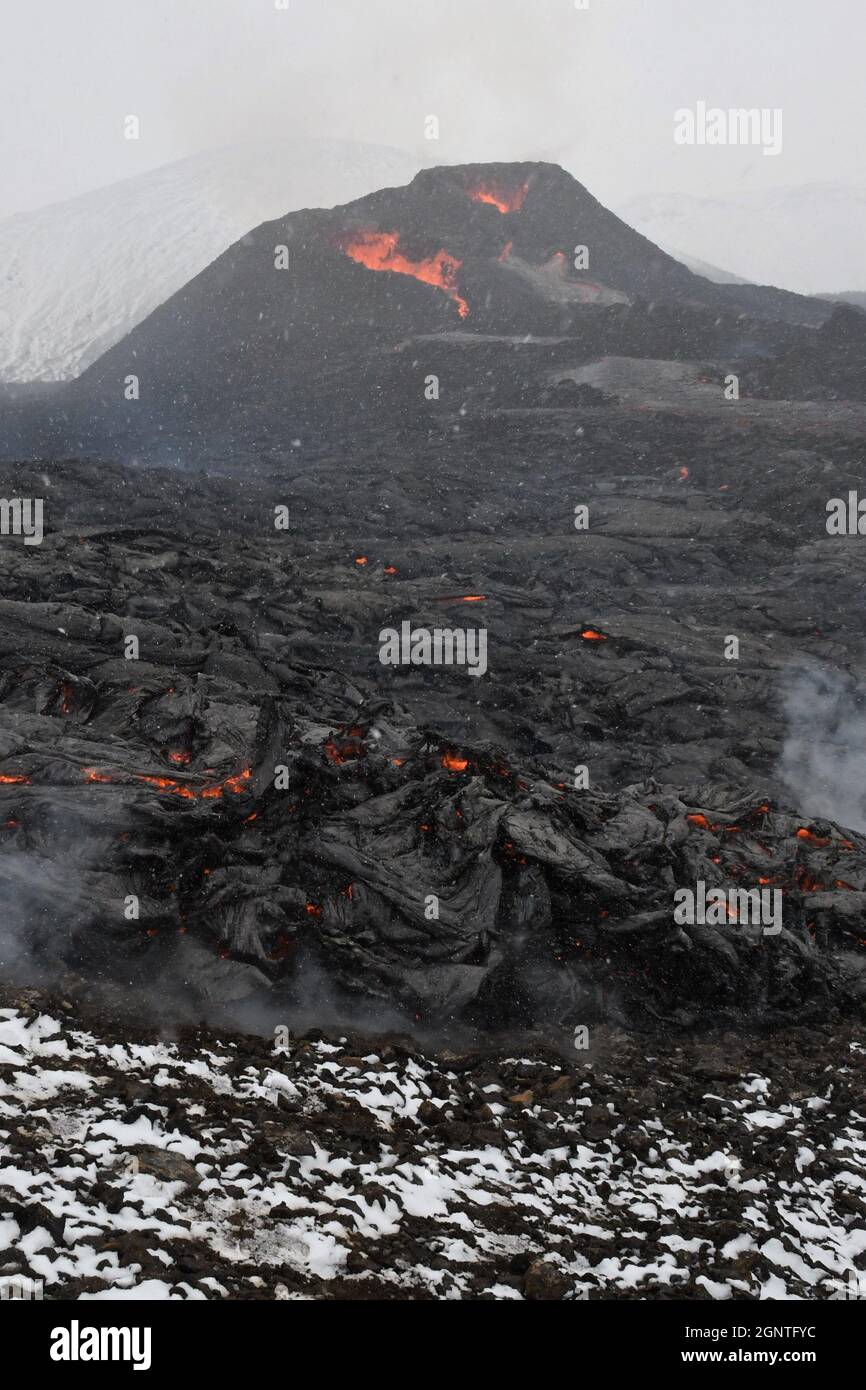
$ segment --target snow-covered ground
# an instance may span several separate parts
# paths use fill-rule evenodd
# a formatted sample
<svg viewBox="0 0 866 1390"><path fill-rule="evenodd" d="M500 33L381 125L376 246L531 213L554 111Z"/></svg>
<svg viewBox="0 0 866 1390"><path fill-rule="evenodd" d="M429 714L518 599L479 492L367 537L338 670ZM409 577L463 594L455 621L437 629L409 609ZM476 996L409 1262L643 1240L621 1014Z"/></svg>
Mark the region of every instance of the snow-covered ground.
<svg viewBox="0 0 866 1390"><path fill-rule="evenodd" d="M417 158L400 150L351 142L301 139L241 145L205 153L68 201L0 220L0 382L67 379L77 375L234 242L258 224L298 208L339 205L382 187L407 183L420 168Z"/></svg>
<svg viewBox="0 0 866 1390"><path fill-rule="evenodd" d="M120 1026L84 1026L70 1004L26 992L0 1011L0 1274L42 1279L46 1299L400 1298L542 1298L839 1299L866 1260L866 1157L862 1083L866 1049L855 1039L794 1032L790 1037L676 1046L614 1036L587 1060L562 1058L540 1046L514 1055L425 1051L408 1040L291 1039L279 1050L273 1040L201 1032L172 1043Z"/></svg>

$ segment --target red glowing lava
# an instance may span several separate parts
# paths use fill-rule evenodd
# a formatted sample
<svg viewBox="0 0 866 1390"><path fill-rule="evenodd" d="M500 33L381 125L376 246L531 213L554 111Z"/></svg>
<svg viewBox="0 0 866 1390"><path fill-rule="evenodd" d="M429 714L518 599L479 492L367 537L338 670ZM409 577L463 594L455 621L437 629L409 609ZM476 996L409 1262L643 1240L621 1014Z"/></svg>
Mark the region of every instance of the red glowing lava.
<svg viewBox="0 0 866 1390"><path fill-rule="evenodd" d="M796 834L799 839L805 840L819 847L825 847L831 844L831 838L827 837L821 837L815 834L806 827L797 830Z"/></svg>
<svg viewBox="0 0 866 1390"><path fill-rule="evenodd" d="M442 765L445 769L454 772L464 772L468 767L469 763L467 759L452 753L445 753L441 759Z"/></svg>
<svg viewBox="0 0 866 1390"><path fill-rule="evenodd" d="M171 778L152 775L136 774L136 780L162 791L188 800L203 799L221 799L226 791L239 794L246 790L246 784L252 779L252 768L246 768L238 774L226 778L223 782L199 788L180 783ZM92 768L82 768L84 780L89 783L111 784L119 779Z"/></svg>
<svg viewBox="0 0 866 1390"><path fill-rule="evenodd" d="M516 188L506 188L495 181L487 180L467 189L467 195L472 201L493 206L502 214L521 211L529 190L529 185L525 184Z"/></svg>
<svg viewBox="0 0 866 1390"><path fill-rule="evenodd" d="M340 766L349 761L356 760L365 756L366 752L366 747L363 741L364 729L359 726L354 726L346 730L341 728L329 737L324 746L325 756L335 765Z"/></svg>
<svg viewBox="0 0 866 1390"><path fill-rule="evenodd" d="M470 311L468 303L459 293L457 286L457 275L463 263L442 249L431 256L418 260L410 258L400 248L399 234L395 232L369 232L348 233L340 244L342 251L353 260L371 270L406 275L441 289L456 303L461 318L466 318Z"/></svg>
<svg viewBox="0 0 866 1390"><path fill-rule="evenodd" d="M468 595L451 595L435 596L433 602L456 602L475 603L487 600L487 595L479 594L470 594Z"/></svg>
<svg viewBox="0 0 866 1390"><path fill-rule="evenodd" d="M609 639L606 635L598 631L591 629L585 629L580 634L582 640L589 642L604 642Z"/></svg>

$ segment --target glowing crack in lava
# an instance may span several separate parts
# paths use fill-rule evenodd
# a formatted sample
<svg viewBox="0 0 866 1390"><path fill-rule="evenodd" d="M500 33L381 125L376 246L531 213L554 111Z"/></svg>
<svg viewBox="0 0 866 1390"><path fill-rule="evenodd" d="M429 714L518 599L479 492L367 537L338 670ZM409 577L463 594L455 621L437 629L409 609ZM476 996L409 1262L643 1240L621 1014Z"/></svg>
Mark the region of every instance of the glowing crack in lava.
<svg viewBox="0 0 866 1390"><path fill-rule="evenodd" d="M135 780L169 794L176 795L187 800L210 800L221 799L226 791L239 794L247 790L246 784L252 779L252 768L245 768L238 774L230 776L220 783L199 788L195 788L170 778L140 774L133 774ZM82 772L85 781L89 783L109 784L118 781L118 778L94 768L84 768Z"/></svg>
<svg viewBox="0 0 866 1390"><path fill-rule="evenodd" d="M431 256L420 260L413 260L400 249L398 232L370 232L354 233L341 241L340 249L353 260L371 270L406 275L443 290L456 304L461 318L466 318L470 311L467 301L459 294L456 281L462 263L443 249Z"/></svg>
<svg viewBox="0 0 866 1390"><path fill-rule="evenodd" d="M474 202L487 204L495 207L500 213L504 214L521 211L523 207L530 185L525 184L516 188L507 189L493 181L486 181L467 189L467 196Z"/></svg>
<svg viewBox="0 0 866 1390"><path fill-rule="evenodd" d="M434 596L433 602L457 602L472 603L483 602L487 600L487 596L480 594L471 594L467 595L454 595Z"/></svg>
<svg viewBox="0 0 866 1390"><path fill-rule="evenodd" d="M807 828L803 827L797 830L796 834L797 838L807 841L817 846L822 848L826 847L832 843L831 837L822 837L817 835Z"/></svg>
<svg viewBox="0 0 866 1390"><path fill-rule="evenodd" d="M137 780L166 792L188 799L220 799L226 790L238 795L246 789L245 784L252 778L252 770L248 768L236 775L226 778L222 783L197 789L165 777L138 775Z"/></svg>
<svg viewBox="0 0 866 1390"><path fill-rule="evenodd" d="M346 732L341 729L336 734L329 737L324 746L326 757L333 763L339 766L344 764L348 761L359 759L365 756L366 750L363 740L364 730L358 726L354 726Z"/></svg>

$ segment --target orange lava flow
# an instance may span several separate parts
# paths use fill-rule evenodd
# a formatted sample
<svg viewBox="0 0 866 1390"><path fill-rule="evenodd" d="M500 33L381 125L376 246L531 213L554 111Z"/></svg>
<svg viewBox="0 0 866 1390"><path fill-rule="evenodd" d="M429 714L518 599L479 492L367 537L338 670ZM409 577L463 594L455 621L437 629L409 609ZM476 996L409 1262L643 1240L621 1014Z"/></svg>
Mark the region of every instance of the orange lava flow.
<svg viewBox="0 0 866 1390"><path fill-rule="evenodd" d="M496 207L500 213L505 214L522 210L530 185L525 184L516 188L507 189L492 181L486 181L467 189L467 195L473 202L486 204Z"/></svg>
<svg viewBox="0 0 866 1390"><path fill-rule="evenodd" d="M451 753L445 753L441 759L442 765L447 771L460 772L467 770L469 764L467 759Z"/></svg>
<svg viewBox="0 0 866 1390"><path fill-rule="evenodd" d="M188 799L196 799L196 794L192 788L178 783L168 778L142 775L137 778L146 784Z"/></svg>
<svg viewBox="0 0 866 1390"><path fill-rule="evenodd" d="M819 847L825 847L831 844L831 838L818 836L806 828L801 828L796 831L797 838L807 841Z"/></svg>
<svg viewBox="0 0 866 1390"><path fill-rule="evenodd" d="M593 629L586 629L579 634L584 641L595 642L604 642L608 640L607 636Z"/></svg>
<svg viewBox="0 0 866 1390"><path fill-rule="evenodd" d="M220 783L198 789L166 777L137 774L136 780L160 790L188 800L203 799L220 799L226 791L239 794L244 791L252 776L252 768L247 768L238 774L229 777ZM115 782L116 778L92 768L83 769L84 780L89 783L109 784Z"/></svg>
<svg viewBox="0 0 866 1390"><path fill-rule="evenodd" d="M468 595L445 595L435 596L433 602L461 602L472 603L486 601L488 595L474 594Z"/></svg>
<svg viewBox="0 0 866 1390"><path fill-rule="evenodd" d="M459 293L457 287L457 276L462 263L443 249L431 256L418 260L411 259L400 249L398 232L369 232L350 234L341 243L341 250L354 261L373 271L388 272L410 276L424 283L432 285L442 290L456 303L461 318L466 318L470 311L468 303Z"/></svg>
<svg viewBox="0 0 866 1390"><path fill-rule="evenodd" d="M32 779L28 776L21 774L16 775L4 774L0 776L0 785L16 785L31 784Z"/></svg>

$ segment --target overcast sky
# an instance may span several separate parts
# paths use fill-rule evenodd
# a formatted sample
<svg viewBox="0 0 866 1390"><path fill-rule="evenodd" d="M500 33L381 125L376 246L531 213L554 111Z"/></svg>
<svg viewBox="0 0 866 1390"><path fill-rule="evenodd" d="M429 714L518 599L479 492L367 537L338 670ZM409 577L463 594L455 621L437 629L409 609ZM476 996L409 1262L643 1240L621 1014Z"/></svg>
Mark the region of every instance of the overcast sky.
<svg viewBox="0 0 866 1390"><path fill-rule="evenodd" d="M281 0L3 0L3 36L0 51L0 215L39 206L225 143L306 133L391 144L441 162L539 157L561 161L605 203L653 190L705 195L827 180L866 184L863 120L866 7L862 0L592 0L583 12L570 0L287 0L288 9L276 9ZM784 141L780 157L764 157L756 147L686 148L673 143L673 112L701 100L713 105L782 108ZM139 115L142 137L136 142L123 139L123 118ZM424 119L432 113L441 121L441 139L435 143L424 139Z"/></svg>

